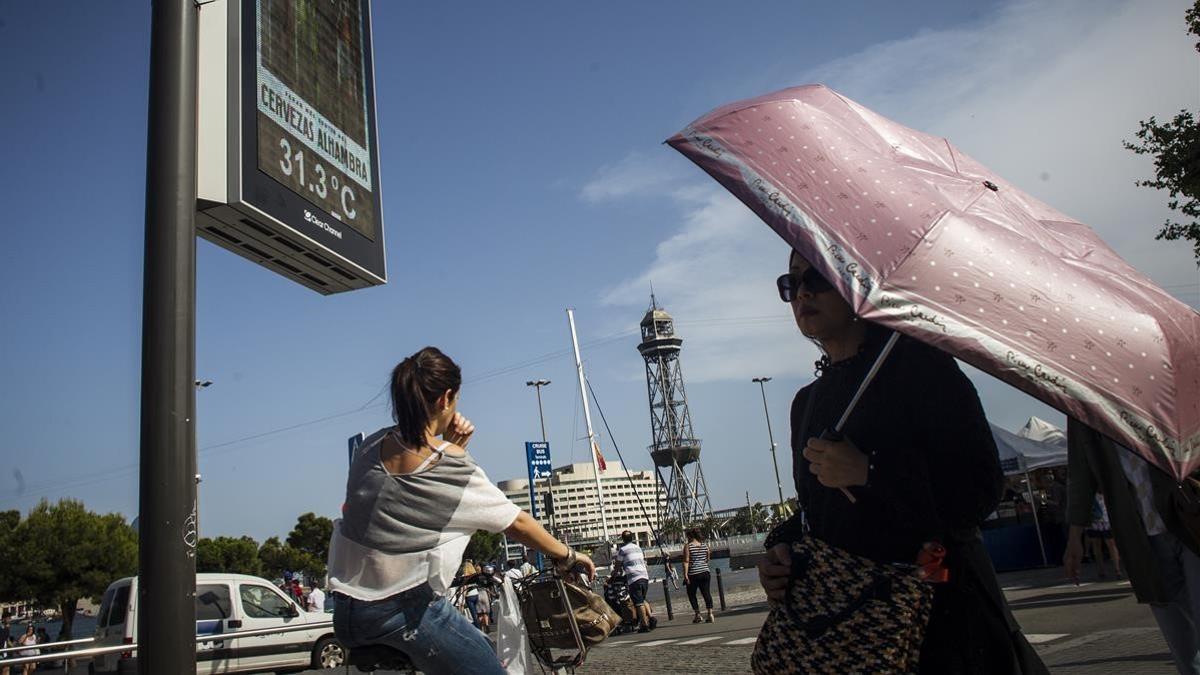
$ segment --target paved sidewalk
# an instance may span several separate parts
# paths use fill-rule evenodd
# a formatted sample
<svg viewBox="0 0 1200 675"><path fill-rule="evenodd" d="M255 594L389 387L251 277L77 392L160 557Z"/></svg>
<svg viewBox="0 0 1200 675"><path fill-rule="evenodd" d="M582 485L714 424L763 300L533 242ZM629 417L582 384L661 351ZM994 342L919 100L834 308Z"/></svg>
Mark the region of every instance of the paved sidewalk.
<svg viewBox="0 0 1200 675"><path fill-rule="evenodd" d="M1135 604L1128 582L1089 580L1076 585L1063 579L1061 567L1001 574L999 580L1027 636L1053 674L1125 673L1169 675L1175 671L1166 646L1147 607ZM627 635L611 638L591 652L580 673L627 672L682 673L750 673L750 658L756 634L766 615L766 603L750 601L719 615L717 624L688 624L690 613L677 614L674 622L663 622L658 630L646 635ZM753 589L735 588L728 594L729 598L747 590L751 598Z"/></svg>

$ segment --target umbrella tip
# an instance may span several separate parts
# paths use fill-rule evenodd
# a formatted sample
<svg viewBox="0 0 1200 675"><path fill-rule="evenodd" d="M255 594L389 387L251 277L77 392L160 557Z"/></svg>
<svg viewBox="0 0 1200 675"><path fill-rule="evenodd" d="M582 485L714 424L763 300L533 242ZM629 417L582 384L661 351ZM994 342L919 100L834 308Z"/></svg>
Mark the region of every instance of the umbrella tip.
<svg viewBox="0 0 1200 675"><path fill-rule="evenodd" d="M997 192L999 188L996 184L989 180L984 180L983 185L987 188L995 192Z"/></svg>

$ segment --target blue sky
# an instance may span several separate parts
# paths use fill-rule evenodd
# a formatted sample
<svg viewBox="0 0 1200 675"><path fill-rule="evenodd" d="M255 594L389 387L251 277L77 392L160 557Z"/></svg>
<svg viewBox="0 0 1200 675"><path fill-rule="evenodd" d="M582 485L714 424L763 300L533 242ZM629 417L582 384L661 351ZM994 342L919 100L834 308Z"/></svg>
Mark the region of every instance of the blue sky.
<svg viewBox="0 0 1200 675"><path fill-rule="evenodd" d="M555 463L587 459L564 308L575 306L587 370L614 432L601 443L610 458L614 440L634 467L648 466L649 425L643 369L632 330L646 308L651 281L684 336L683 369L714 508L772 496L774 484L756 376L773 375L767 391L784 476L790 475L786 413L792 393L810 379L813 354L773 295L771 280L785 264L786 248L743 207L660 141L718 104L804 82L824 82L889 117L948 138L996 171L1098 230L1122 255L1194 308L1200 300L1200 278L1185 246L1152 241L1166 214L1164 196L1131 184L1151 172L1150 163L1119 148L1141 119L1200 102L1199 60L1182 28L1186 2L1105 2L747 3L679 2L568 5L377 2L375 48L389 285L325 298L201 241L198 246L197 374L215 383L198 394L201 534L283 536L303 511L335 516L343 492L346 437L388 423L383 386L394 362L428 343L440 346L464 367L463 409L480 428L470 449L495 481L523 475L523 442L538 437L537 409L526 379L553 379L543 396ZM41 498L78 497L94 510L136 514L149 3L0 3L0 121L8 132L0 166L0 195L7 206L0 250L0 458L0 508L28 509ZM1056 413L985 376L973 374L992 421L1015 430L1033 413L1057 421Z"/></svg>

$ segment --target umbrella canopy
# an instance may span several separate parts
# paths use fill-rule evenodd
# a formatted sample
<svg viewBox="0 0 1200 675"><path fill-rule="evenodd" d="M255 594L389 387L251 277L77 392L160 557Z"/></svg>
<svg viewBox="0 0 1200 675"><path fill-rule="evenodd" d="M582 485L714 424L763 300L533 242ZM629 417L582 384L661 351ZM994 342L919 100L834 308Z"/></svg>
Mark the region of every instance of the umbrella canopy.
<svg viewBox="0 0 1200 675"><path fill-rule="evenodd" d="M997 446L1001 467L1006 475L1013 475L1037 469L1067 465L1067 448L1065 435L1062 431L1037 418L1031 418L1030 422L1036 421L1048 427L1045 431L1057 432L1057 438L1052 433L1049 438L1035 439L1024 435L1031 428L1028 424L1019 432L1015 434L992 424L990 427Z"/></svg>
<svg viewBox="0 0 1200 675"><path fill-rule="evenodd" d="M1200 465L1200 314L1175 299L1121 259L1090 228L1017 189L939 137L921 133L887 119L825 87L811 84L724 106L694 122L667 142L701 167L746 204L833 283L857 314L932 344L1092 426L1179 478Z"/></svg>

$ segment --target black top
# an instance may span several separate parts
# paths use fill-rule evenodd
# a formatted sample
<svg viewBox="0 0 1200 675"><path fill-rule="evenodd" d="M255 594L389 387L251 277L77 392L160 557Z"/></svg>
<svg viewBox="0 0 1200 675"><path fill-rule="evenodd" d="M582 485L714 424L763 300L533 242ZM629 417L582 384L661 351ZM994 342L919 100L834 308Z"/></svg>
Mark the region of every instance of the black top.
<svg viewBox="0 0 1200 675"><path fill-rule="evenodd" d="M922 543L935 539L947 542L957 534L973 531L996 507L1001 493L1002 478L996 446L976 391L951 356L908 337L901 338L851 416L842 433L871 459L867 486L850 488L859 502L853 504L838 490L821 486L802 454L808 439L833 428L884 344L878 337L865 345L858 355L826 367L820 378L797 393L791 411L793 461L795 485L812 534L825 542L876 561L913 563ZM809 395L815 396L806 434L800 427Z"/></svg>

